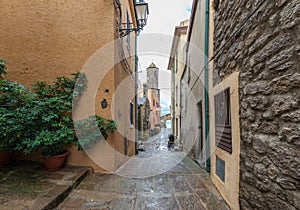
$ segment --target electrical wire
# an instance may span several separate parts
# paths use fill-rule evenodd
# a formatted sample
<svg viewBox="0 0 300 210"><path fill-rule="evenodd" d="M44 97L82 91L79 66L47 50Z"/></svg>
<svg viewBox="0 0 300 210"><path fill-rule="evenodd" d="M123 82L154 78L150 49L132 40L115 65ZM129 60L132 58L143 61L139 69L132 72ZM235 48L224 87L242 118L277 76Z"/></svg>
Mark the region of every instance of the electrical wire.
<svg viewBox="0 0 300 210"><path fill-rule="evenodd" d="M250 19L261 7L267 0L263 0L263 1L259 3L257 7L249 14L237 29L237 30L234 31L228 39L214 54L204 66L201 70L195 81L190 89L189 93L186 95L189 96L192 91L194 87L197 83L203 72L208 66L222 51L226 45L227 44L234 38L247 23Z"/></svg>

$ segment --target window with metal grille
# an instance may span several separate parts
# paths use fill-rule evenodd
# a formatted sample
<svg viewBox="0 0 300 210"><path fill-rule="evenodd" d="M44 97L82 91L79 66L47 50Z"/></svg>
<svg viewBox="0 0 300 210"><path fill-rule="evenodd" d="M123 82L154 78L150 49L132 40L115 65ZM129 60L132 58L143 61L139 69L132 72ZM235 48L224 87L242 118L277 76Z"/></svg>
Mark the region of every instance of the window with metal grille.
<svg viewBox="0 0 300 210"><path fill-rule="evenodd" d="M220 148L230 153L232 153L232 135L231 128L230 107L230 89L228 88L214 96L215 104L215 137L216 145Z"/></svg>
<svg viewBox="0 0 300 210"><path fill-rule="evenodd" d="M133 104L130 100L130 107L129 105L130 111L130 127L133 127L133 107L134 109Z"/></svg>

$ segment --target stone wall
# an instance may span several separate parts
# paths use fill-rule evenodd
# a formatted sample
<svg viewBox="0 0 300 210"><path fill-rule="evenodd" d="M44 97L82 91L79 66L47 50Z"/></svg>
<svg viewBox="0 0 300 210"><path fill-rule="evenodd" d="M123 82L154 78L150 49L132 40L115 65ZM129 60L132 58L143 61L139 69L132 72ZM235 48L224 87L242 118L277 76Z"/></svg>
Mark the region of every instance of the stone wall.
<svg viewBox="0 0 300 210"><path fill-rule="evenodd" d="M240 205L241 209L300 209L300 95L300 4L298 0L223 0L215 1L215 39L214 81L215 85L234 72L240 71L239 82L240 116L241 138Z"/></svg>

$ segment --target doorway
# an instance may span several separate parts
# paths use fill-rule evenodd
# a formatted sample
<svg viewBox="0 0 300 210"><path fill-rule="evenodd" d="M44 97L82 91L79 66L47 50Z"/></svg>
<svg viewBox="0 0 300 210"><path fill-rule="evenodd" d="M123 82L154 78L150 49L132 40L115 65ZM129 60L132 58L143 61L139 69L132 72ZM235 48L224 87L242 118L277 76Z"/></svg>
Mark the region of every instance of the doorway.
<svg viewBox="0 0 300 210"><path fill-rule="evenodd" d="M204 166L204 160L203 149L204 145L203 140L203 118L202 101L201 101L197 104L198 112L198 116L199 121L198 130L198 142L196 142L196 152L195 150L196 161L202 166Z"/></svg>

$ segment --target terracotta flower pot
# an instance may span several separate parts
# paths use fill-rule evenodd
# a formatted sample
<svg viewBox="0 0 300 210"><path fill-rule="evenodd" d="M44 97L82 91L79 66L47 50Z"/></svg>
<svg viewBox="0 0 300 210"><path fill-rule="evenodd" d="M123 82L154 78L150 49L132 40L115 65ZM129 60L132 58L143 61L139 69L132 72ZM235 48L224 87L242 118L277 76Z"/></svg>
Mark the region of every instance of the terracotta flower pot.
<svg viewBox="0 0 300 210"><path fill-rule="evenodd" d="M12 152L0 152L0 168L8 166L10 163L11 158L12 156Z"/></svg>
<svg viewBox="0 0 300 210"><path fill-rule="evenodd" d="M46 170L51 172L56 171L60 169L61 169L65 162L66 158L69 154L69 153L67 150L64 154L48 157L43 157L44 165Z"/></svg>

